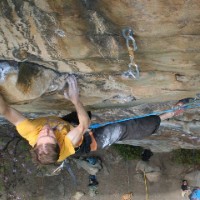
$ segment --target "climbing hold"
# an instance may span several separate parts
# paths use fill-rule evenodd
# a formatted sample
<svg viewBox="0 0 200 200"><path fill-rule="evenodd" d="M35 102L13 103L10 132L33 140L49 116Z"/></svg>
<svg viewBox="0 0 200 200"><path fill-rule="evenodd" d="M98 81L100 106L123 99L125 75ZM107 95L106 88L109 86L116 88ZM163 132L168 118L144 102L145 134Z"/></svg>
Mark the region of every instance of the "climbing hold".
<svg viewBox="0 0 200 200"><path fill-rule="evenodd" d="M15 62L11 63L10 63L6 61L1 61L0 64L0 82L4 81L8 73L9 74L11 72L15 71L16 69L16 64Z"/></svg>
<svg viewBox="0 0 200 200"><path fill-rule="evenodd" d="M56 29L55 31L55 35L56 34L61 37L65 37L65 32L64 31L60 29Z"/></svg>
<svg viewBox="0 0 200 200"><path fill-rule="evenodd" d="M122 200L132 200L133 194L132 192L125 194L122 196Z"/></svg>

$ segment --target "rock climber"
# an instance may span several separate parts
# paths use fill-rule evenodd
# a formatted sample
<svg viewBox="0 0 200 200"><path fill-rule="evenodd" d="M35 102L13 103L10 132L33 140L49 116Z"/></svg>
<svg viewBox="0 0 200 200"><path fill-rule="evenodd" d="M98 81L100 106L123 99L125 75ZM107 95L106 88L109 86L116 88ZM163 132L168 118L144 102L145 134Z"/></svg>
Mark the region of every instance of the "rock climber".
<svg viewBox="0 0 200 200"><path fill-rule="evenodd" d="M188 197L189 195L190 193L191 195L191 191L189 185L188 187L188 183L187 180L182 180L181 191L182 191L181 194L182 197Z"/></svg>
<svg viewBox="0 0 200 200"><path fill-rule="evenodd" d="M17 131L22 137L26 139L33 148L32 154L35 160L42 164L48 164L63 160L67 157L75 153L74 148L79 145L79 143L90 124L90 120L87 113L84 108L79 98L79 93L75 76L70 76L65 78L69 88L64 90L64 97L70 100L74 105L78 114L79 125L75 127L58 117L54 116L42 117L34 119L28 119L21 113L8 105L1 95L0 100L0 114L6 119L16 126Z"/></svg>
<svg viewBox="0 0 200 200"><path fill-rule="evenodd" d="M16 126L18 133L29 142L29 144L33 147L32 154L35 160L41 164L51 164L56 162L60 162L77 152L84 153L107 147L119 141L137 139L139 140L151 135L159 128L161 121L171 118L184 112L184 110L180 109L173 112L166 113L159 116L155 115L150 116L113 124L90 130L88 129L90 125L90 119L79 97L79 90L75 76L70 75L66 77L66 82L68 83L68 87L64 88L64 98L70 100L74 105L77 113L78 123L77 125L73 125L69 122L65 121L67 117L60 118L56 116L41 117L34 119L28 119L21 113L8 105L1 95L0 98L0 113L3 117ZM187 103L188 99L183 99L178 102L177 105L182 105Z"/></svg>

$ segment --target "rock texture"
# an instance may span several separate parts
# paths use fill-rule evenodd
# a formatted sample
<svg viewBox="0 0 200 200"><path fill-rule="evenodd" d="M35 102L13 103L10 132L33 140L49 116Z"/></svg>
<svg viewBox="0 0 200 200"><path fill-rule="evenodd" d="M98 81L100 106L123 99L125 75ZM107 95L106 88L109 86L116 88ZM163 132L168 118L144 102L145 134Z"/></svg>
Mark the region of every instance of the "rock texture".
<svg viewBox="0 0 200 200"><path fill-rule="evenodd" d="M165 108L169 109L175 100L185 97L195 96L199 94L200 78L200 39L200 4L199 0L178 0L174 1L154 0L72 0L65 1L57 0L25 0L1 0L0 5L0 90L8 101L19 110L27 113L48 114L53 112L57 114L69 111L73 109L72 105L64 100L61 90L64 86L63 77L69 73L75 74L81 89L81 97L84 104L96 114L96 121L109 120L135 115ZM154 149L166 151L179 147L192 148L198 148L199 109L194 109L182 117L164 124L169 128L170 135L164 130L166 136L157 136L151 140L133 141L128 143L138 145L149 146ZM129 27L134 31L134 38L139 48L134 52L134 61L138 64L140 71L140 78L136 80L126 74L130 60L125 38L122 35L122 29ZM175 138L173 129L177 130ZM105 108L105 110L96 110ZM117 108L111 110L108 108Z"/></svg>

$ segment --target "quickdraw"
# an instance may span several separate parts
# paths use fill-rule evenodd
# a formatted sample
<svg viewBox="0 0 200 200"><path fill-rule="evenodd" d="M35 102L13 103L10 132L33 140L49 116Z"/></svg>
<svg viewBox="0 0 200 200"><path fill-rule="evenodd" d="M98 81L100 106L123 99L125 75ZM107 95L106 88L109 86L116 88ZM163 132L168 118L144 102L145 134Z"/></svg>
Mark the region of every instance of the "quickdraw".
<svg viewBox="0 0 200 200"><path fill-rule="evenodd" d="M135 40L133 36L134 34L131 28L126 28L122 30L122 34L126 41L126 44L128 51L130 59L130 63L128 64L129 70L124 73L125 76L130 76L134 78L134 79L138 79L140 75L139 72L139 68L137 64L135 63L134 58L134 51L138 50L137 49L137 46ZM132 67L135 67L135 70L132 69ZM130 44L131 42L132 44L132 45Z"/></svg>

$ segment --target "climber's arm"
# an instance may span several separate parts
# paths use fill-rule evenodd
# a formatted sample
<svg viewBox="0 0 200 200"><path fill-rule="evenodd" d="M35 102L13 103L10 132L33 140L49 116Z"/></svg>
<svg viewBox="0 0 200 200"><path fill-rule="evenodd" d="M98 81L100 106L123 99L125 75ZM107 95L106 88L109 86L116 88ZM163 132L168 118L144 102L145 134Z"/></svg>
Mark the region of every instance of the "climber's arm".
<svg viewBox="0 0 200 200"><path fill-rule="evenodd" d="M79 121L79 125L72 130L67 134L68 137L71 141L74 146L76 146L80 140L81 140L83 135L86 131L88 128L90 124L90 119L79 97L79 90L75 76L72 76L72 75L67 78L68 86L68 91L67 88L64 92L64 97L69 100L73 103L77 112Z"/></svg>
<svg viewBox="0 0 200 200"><path fill-rule="evenodd" d="M1 115L6 119L16 126L18 123L26 119L21 113L8 105L1 95L0 96L0 115Z"/></svg>

